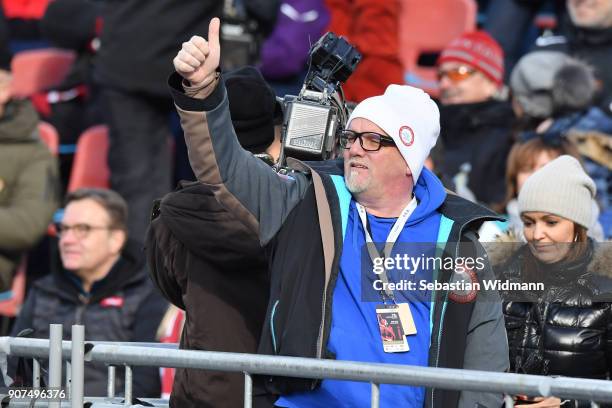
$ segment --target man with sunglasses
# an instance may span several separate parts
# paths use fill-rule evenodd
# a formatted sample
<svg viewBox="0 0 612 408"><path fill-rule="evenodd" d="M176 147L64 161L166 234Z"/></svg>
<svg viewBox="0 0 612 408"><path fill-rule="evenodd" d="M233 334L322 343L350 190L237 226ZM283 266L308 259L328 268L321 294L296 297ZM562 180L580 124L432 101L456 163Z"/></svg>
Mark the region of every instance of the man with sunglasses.
<svg viewBox="0 0 612 408"><path fill-rule="evenodd" d="M35 282L17 319L11 335L15 336L28 329L32 329L31 337L49 338L49 323L63 324L63 339L70 339L72 325L77 324L85 325L85 339L95 341L122 341L155 342L158 328L167 308L167 303L158 295L147 274L141 248L137 244L127 240L127 204L115 191L101 189L80 189L67 195L62 220L56 226L61 264L52 269L51 274ZM160 397L160 380L157 368L137 367L134 371L134 397ZM85 366L85 396L105 396L107 388L107 367L103 364L94 364ZM117 388L121 389L124 376L120 373L116 373Z"/></svg>
<svg viewBox="0 0 612 408"><path fill-rule="evenodd" d="M503 84L504 67L503 62L503 51L497 42L485 32L479 31L464 34L452 41L442 52L437 63L440 93L441 135L444 148L444 162L439 164L443 173L453 178L462 173L468 173L469 180L467 186L479 201L500 210L496 205L501 204L505 198L505 186L504 179L506 158L512 143L511 130L514 118L510 104L499 99Z"/></svg>
<svg viewBox="0 0 612 408"><path fill-rule="evenodd" d="M219 20L212 19L207 40L196 36L184 44L174 60L175 73L168 79L189 147L190 161L198 180L212 188L217 199L255 234L266 251L271 280L267 314L258 350L261 354L501 371L508 368L507 347L500 303L407 301L407 292L398 290L366 291L375 297L370 301L362 298L361 278L372 273L370 261L361 262L365 242L411 243L441 243L448 251L463 253L456 244L463 239L473 251L480 248L474 233L485 220L497 219L493 212L446 192L441 183L423 164L439 135L439 114L435 103L421 90L407 86L390 85L384 94L366 99L355 108L340 136L343 158L337 161L307 164L290 160L291 172L281 176L239 147L228 110L227 93L217 71L220 52L218 37ZM370 406L371 387L366 383L263 376L258 379L257 406L296 407ZM445 407L501 406L501 394L449 391L431 388L385 385L381 396L381 406ZM401 316L413 315L399 331L397 315L385 315L384 304L410 312L396 312ZM381 329L382 321L392 325L393 337ZM448 292L435 292L436 300L444 299ZM402 343L408 330L412 333L408 344ZM389 347L389 339L398 342L399 348ZM444 280L450 277L449 271L441 271Z"/></svg>

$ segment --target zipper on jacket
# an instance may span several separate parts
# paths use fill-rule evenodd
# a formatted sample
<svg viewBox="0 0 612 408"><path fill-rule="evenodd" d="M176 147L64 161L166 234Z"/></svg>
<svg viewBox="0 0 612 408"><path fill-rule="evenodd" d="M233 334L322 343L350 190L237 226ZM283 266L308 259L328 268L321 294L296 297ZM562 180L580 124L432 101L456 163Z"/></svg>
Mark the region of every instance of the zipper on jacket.
<svg viewBox="0 0 612 408"><path fill-rule="evenodd" d="M323 293L322 309L322 314L321 323L319 329L319 335L317 339L317 343L316 358L321 359L323 356L323 350L324 344L323 346L324 331L326 316L327 292L328 291L329 281L327 281ZM321 380L317 379L311 380L311 390L315 389L317 385Z"/></svg>
<svg viewBox="0 0 612 408"><path fill-rule="evenodd" d="M447 302L447 298L448 292L446 292L444 298L442 305L442 310L440 316L438 335L435 352L435 356L434 367L438 367L439 363L439 357L440 345L443 332L443 327L444 317L446 310ZM435 388L431 388L431 408L435 406L434 401Z"/></svg>
<svg viewBox="0 0 612 408"><path fill-rule="evenodd" d="M439 358L440 344L443 332L443 328L444 316L446 311L448 292L445 292L440 319L438 336L435 353L435 358L434 367L438 367L439 363ZM467 225L483 217L475 217L477 218L472 218L465 222L461 227L458 235L460 239L463 234L463 228ZM432 388L431 393L431 408L435 407L434 406L434 398L435 390L436 389ZM458 257L459 253L459 247L458 245L455 252L455 256Z"/></svg>
<svg viewBox="0 0 612 408"><path fill-rule="evenodd" d="M325 323L325 319L326 303L327 291L329 282L327 282L324 289L323 293L322 310L322 316L321 323L319 329L319 335L317 341L317 352L316 357L320 359L323 354L323 335Z"/></svg>
<svg viewBox="0 0 612 408"><path fill-rule="evenodd" d="M276 309L278 305L280 300L276 300L274 304L271 312L270 321L270 327L271 333L274 352L275 354L279 354L278 353L275 330L274 325L274 320Z"/></svg>

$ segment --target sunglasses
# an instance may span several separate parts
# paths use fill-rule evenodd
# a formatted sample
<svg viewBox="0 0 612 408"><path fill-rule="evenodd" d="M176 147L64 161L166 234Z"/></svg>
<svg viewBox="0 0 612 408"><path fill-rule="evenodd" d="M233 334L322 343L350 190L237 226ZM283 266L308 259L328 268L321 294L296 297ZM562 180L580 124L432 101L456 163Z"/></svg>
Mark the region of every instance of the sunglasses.
<svg viewBox="0 0 612 408"><path fill-rule="evenodd" d="M447 77L451 82L456 83L460 82L465 80L474 74L477 70L464 66L460 66L452 69L444 70L439 70L437 74L439 82L445 77Z"/></svg>

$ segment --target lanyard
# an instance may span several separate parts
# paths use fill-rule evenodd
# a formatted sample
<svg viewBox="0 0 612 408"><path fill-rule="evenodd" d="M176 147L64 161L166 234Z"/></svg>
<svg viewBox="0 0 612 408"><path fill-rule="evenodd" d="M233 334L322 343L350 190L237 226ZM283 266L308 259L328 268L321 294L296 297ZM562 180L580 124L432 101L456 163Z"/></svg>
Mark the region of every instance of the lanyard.
<svg viewBox="0 0 612 408"><path fill-rule="evenodd" d="M402 211L400 215L394 224L387 238L383 252L383 258L390 257L393 247L411 214L414 212L418 204L416 198L413 198ZM356 202L356 206L363 226L369 255L373 263L375 258L379 258L380 256L375 246L371 237L368 226L368 222L365 207ZM379 275L384 285L384 292L380 291L384 302L385 296L395 304L394 292L388 289L388 278L383 262L383 272Z"/></svg>

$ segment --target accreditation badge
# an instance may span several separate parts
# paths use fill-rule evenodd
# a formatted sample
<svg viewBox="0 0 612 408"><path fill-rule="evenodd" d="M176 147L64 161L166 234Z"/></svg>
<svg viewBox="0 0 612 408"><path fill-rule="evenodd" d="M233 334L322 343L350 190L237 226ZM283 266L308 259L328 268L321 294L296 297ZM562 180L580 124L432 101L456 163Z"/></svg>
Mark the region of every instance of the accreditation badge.
<svg viewBox="0 0 612 408"><path fill-rule="evenodd" d="M408 303L402 303L398 305L400 318L405 336L417 334L416 326Z"/></svg>
<svg viewBox="0 0 612 408"><path fill-rule="evenodd" d="M384 352L389 353L405 352L410 350L407 342L400 315L400 307L394 304L392 305L380 305L376 307L377 320L378 322Z"/></svg>

